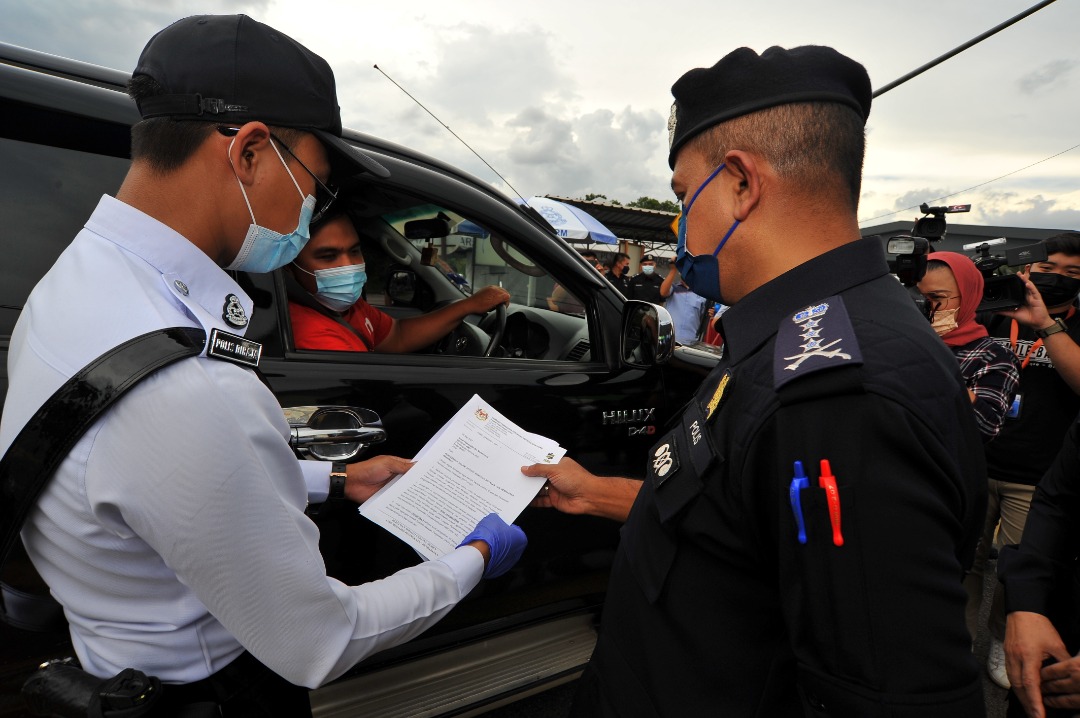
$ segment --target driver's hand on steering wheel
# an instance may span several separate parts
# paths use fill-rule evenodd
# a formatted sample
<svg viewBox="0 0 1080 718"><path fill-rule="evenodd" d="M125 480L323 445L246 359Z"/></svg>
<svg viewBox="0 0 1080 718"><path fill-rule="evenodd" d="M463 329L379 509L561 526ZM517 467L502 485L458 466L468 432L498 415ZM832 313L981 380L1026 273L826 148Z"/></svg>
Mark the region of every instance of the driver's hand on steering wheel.
<svg viewBox="0 0 1080 718"><path fill-rule="evenodd" d="M494 285L490 285L480 289L464 301L468 302L473 314L484 314L501 304L508 305L510 301L510 294L503 288Z"/></svg>

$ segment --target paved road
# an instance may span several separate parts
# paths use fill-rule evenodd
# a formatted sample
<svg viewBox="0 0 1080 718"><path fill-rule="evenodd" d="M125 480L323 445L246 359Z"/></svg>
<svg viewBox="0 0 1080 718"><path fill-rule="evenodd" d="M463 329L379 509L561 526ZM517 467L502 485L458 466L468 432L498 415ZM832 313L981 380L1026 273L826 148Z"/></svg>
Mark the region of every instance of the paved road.
<svg viewBox="0 0 1080 718"><path fill-rule="evenodd" d="M485 714L483 718L565 718L568 714L576 684L571 683ZM989 644L989 637L985 627L994 584L996 580L996 562L990 561L987 567L987 575L984 585L984 599L980 624L982 628L976 640L974 651L980 665L984 667ZM988 718L1004 718L1006 693L990 680L983 668L982 677Z"/></svg>

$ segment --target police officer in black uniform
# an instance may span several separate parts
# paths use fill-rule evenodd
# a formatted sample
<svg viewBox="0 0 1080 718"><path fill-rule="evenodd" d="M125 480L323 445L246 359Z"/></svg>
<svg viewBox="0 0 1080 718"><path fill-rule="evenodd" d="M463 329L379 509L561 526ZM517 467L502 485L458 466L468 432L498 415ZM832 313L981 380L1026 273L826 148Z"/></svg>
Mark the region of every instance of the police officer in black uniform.
<svg viewBox="0 0 1080 718"><path fill-rule="evenodd" d="M594 476L568 458L555 467L531 466L525 472L550 480L536 503L571 512L626 519L611 575L599 640L575 700L575 716L818 716L950 718L985 715L979 673L964 622L963 572L970 563L985 508L985 471L979 434L955 361L887 268L880 242L860 239L856 214L871 88L865 68L829 47L733 51L711 68L691 70L676 82L669 132L673 187L682 204L676 265L694 292L732 306L721 319L726 353L679 419L650 451L645 481Z"/></svg>
<svg viewBox="0 0 1080 718"><path fill-rule="evenodd" d="M629 264L629 256L624 253L620 252L615 254L611 260L610 269L603 275L625 296L629 297L629 278L627 275Z"/></svg>
<svg viewBox="0 0 1080 718"><path fill-rule="evenodd" d="M664 299L660 290L665 278L656 272L656 262L654 256L646 255L640 260L641 272L629 280L629 293L626 298L651 302L657 304L664 304Z"/></svg>

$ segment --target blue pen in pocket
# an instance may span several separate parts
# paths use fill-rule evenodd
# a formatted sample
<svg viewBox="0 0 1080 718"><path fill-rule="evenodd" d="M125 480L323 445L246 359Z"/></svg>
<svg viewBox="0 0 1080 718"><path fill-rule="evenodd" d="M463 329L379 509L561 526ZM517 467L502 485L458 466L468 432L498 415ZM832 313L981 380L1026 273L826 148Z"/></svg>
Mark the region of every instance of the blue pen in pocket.
<svg viewBox="0 0 1080 718"><path fill-rule="evenodd" d="M809 488L809 481L804 472L803 466L801 461L794 461L794 477L790 483L789 496L793 514L798 528L798 540L800 544L807 544L807 539L805 525L801 503L801 498L800 493L801 489Z"/></svg>

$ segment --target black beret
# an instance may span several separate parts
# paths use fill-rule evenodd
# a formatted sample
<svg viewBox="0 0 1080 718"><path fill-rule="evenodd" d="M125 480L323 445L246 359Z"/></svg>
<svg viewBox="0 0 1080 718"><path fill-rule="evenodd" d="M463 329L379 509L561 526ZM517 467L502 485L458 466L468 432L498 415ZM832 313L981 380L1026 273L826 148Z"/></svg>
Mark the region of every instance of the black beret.
<svg viewBox="0 0 1080 718"><path fill-rule="evenodd" d="M831 48L823 46L804 46L787 49L773 46L759 56L754 50L744 47L731 52L710 68L696 68L685 73L672 87L674 101L668 123L669 141L669 166L673 168L678 150L690 139L706 129L731 119L782 104L805 102L834 102L846 105L857 111L865 123L869 114L872 94L868 74L863 66Z"/></svg>

